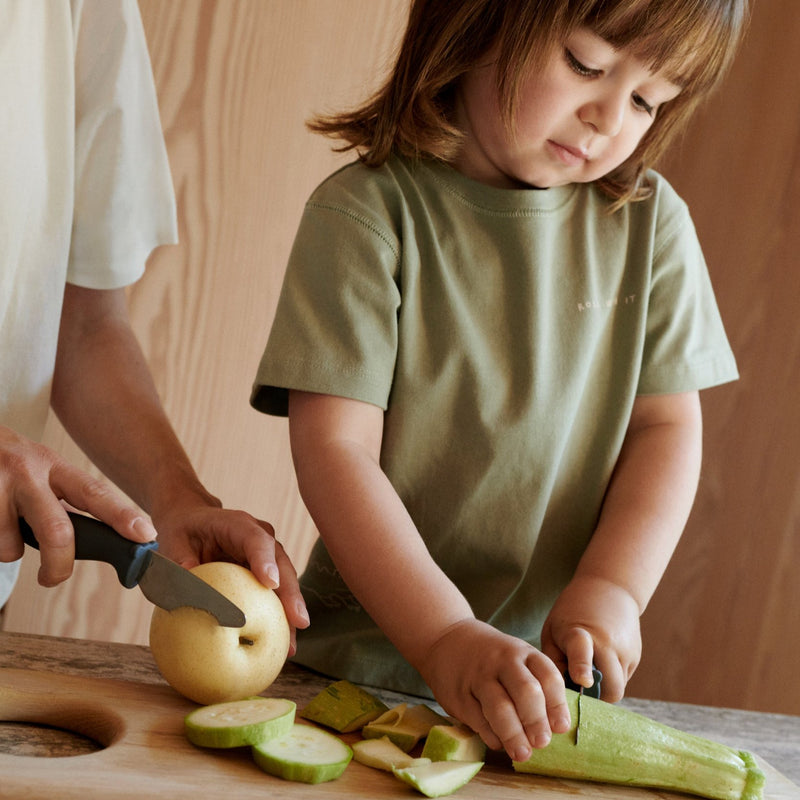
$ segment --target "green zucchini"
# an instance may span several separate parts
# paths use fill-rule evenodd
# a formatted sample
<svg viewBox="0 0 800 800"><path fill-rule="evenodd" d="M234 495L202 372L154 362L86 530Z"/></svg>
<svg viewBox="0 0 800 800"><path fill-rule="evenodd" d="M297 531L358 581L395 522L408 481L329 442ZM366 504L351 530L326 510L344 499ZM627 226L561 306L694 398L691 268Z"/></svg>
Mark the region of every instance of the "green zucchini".
<svg viewBox="0 0 800 800"><path fill-rule="evenodd" d="M578 693L568 689L567 698L573 723L570 732L554 735L548 747L535 750L528 760L513 763L515 771L553 776L676 791L719 800L762 800L765 777L751 754L670 727L618 706L585 696L580 699L580 716L578 712ZM580 736L576 737L579 718Z"/></svg>

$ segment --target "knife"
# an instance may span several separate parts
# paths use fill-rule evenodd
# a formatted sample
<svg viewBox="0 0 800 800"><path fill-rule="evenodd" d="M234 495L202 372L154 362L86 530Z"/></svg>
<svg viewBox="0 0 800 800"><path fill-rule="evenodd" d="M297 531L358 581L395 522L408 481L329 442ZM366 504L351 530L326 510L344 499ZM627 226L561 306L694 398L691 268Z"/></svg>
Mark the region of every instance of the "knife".
<svg viewBox="0 0 800 800"><path fill-rule="evenodd" d="M568 673L565 676L565 682L566 688L571 689L578 692L577 715L575 739L575 745L578 746L581 720L581 701L584 695L600 699L601 690L602 672L593 666L592 668L593 684L588 689L573 682Z"/></svg>
<svg viewBox="0 0 800 800"><path fill-rule="evenodd" d="M108 525L94 518L73 512L67 512L74 528L76 560L89 560L105 562L115 567L120 583L126 588L132 588L138 584L146 598L151 602L167 610L188 606L204 610L212 614L221 626L239 628L245 624L245 615L233 602L194 574L157 552L158 542L136 543L124 538ZM32 547L39 549L39 544L31 527L22 517L18 521L23 540Z"/></svg>

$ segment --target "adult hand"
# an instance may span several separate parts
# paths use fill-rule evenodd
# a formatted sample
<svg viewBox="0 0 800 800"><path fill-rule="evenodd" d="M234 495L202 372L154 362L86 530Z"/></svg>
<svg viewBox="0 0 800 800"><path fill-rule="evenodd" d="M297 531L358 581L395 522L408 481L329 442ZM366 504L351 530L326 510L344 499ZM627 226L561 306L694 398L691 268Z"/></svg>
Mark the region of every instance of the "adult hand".
<svg viewBox="0 0 800 800"><path fill-rule="evenodd" d="M564 733L570 729L570 716L566 701L564 681L552 661L523 640L503 633L480 621L469 619L455 624L429 649L421 674L444 709L479 734L488 747L495 749L503 748L512 759L520 761L529 758L533 748L545 747L550 741L552 733Z"/></svg>
<svg viewBox="0 0 800 800"><path fill-rule="evenodd" d="M639 618L641 610L632 595L620 586L600 577L583 576L574 578L558 598L544 624L542 634L542 650L551 658L562 673L568 669L573 682L588 688L592 685L591 669L593 661L603 674L602 699L615 703L623 697L626 685L639 663L642 647Z"/></svg>
<svg viewBox="0 0 800 800"><path fill-rule="evenodd" d="M5 427L0 425L0 561L9 562L23 557L24 545L18 526L18 518L23 516L33 530L39 544L41 564L37 579L42 586L52 587L65 580L71 575L74 563L74 531L62 501L109 524L124 537L137 542L145 542L156 538L155 530L145 515L115 493L108 484L69 464L52 450L28 439Z"/></svg>
<svg viewBox="0 0 800 800"><path fill-rule="evenodd" d="M210 502L172 510L153 518L157 528L160 552L187 568L211 561L232 561L248 566L261 583L275 590L283 605L291 630L290 656L296 651L296 629L308 627L309 622L308 613L300 590L295 569L280 543L276 539L273 527L267 522L258 519L243 511L224 509Z"/></svg>

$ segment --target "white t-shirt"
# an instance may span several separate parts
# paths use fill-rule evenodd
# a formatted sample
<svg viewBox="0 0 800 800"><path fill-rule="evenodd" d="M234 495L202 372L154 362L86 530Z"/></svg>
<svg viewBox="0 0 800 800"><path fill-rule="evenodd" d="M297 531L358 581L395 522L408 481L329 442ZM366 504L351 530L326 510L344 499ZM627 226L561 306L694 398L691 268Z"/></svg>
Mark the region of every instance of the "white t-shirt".
<svg viewBox="0 0 800 800"><path fill-rule="evenodd" d="M120 288L139 279L150 252L158 245L177 242L175 202L147 48L136 0L4 0L0 6L0 423L34 440L41 436L48 412L65 282L96 289ZM0 606L3 599L3 580L0 576Z"/></svg>

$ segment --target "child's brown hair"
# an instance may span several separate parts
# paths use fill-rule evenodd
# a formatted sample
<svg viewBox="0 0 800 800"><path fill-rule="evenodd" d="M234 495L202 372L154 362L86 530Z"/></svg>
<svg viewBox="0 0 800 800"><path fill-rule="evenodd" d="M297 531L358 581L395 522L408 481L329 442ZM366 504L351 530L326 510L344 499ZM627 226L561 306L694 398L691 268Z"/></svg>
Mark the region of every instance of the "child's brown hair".
<svg viewBox="0 0 800 800"><path fill-rule="evenodd" d="M644 173L658 160L701 100L720 82L732 59L748 22L747 0L413 0L409 21L393 72L382 88L361 107L343 113L317 117L308 124L312 130L346 141L341 150L357 149L362 160L371 167L381 165L393 151L413 158L427 157L450 161L460 145L461 133L451 120L458 80L497 46L499 91L506 124L513 131L517 94L522 77L565 40L574 29L586 26L617 48L629 48L654 70L663 70L667 77L683 87L679 96L659 109L657 117L629 160L597 182L617 207L648 195Z"/></svg>

